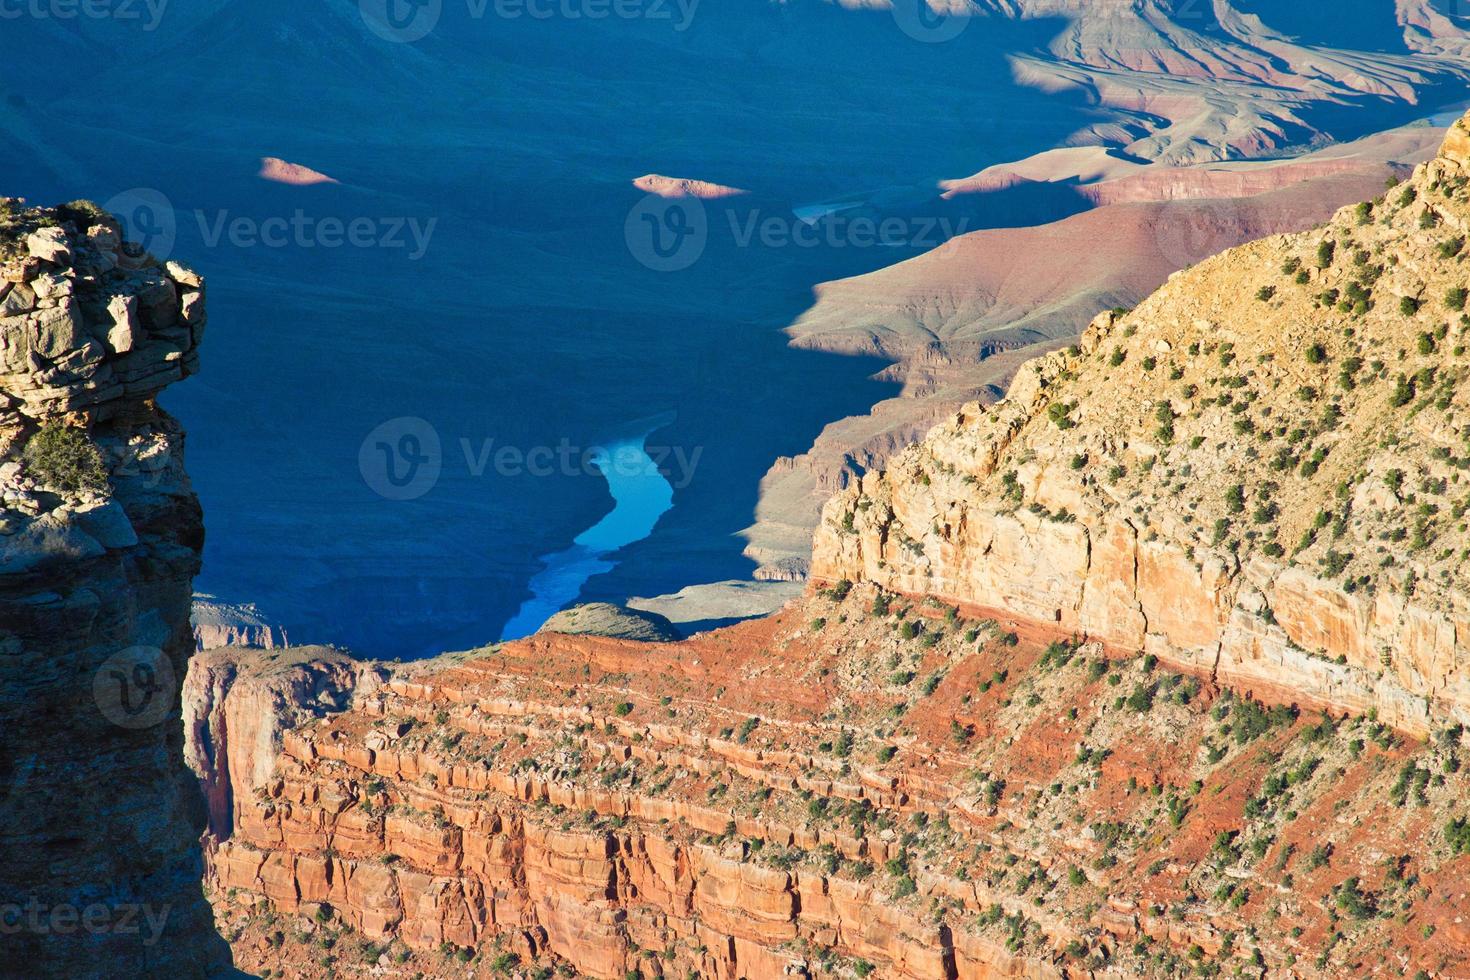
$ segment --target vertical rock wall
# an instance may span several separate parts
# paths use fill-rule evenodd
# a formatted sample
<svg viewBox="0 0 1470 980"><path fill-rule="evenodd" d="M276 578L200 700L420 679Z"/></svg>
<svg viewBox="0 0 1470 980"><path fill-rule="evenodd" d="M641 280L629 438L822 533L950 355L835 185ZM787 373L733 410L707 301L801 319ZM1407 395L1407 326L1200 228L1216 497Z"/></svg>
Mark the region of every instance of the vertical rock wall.
<svg viewBox="0 0 1470 980"><path fill-rule="evenodd" d="M230 958L202 894L199 844L205 814L197 783L183 764L179 690L194 643L190 622L191 592L203 542L202 515L183 468L183 432L152 400L159 390L194 371L204 319L204 283L194 272L120 246L119 226L96 208L24 209L15 200L0 205L0 629L0 975L43 977L198 977L226 971ZM84 463L82 475L38 462L26 449L41 434L62 435L66 460Z"/></svg>

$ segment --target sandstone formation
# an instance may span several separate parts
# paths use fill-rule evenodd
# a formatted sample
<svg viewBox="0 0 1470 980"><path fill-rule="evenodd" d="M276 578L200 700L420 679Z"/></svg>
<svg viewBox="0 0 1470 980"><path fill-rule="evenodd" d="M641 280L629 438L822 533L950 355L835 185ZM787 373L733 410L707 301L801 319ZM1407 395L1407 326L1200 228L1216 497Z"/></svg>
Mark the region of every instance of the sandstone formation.
<svg viewBox="0 0 1470 980"><path fill-rule="evenodd" d="M693 178L677 178L656 174L647 174L632 180L633 185L637 188L660 197L674 199L688 197L703 199L720 199L735 196L746 195L748 191Z"/></svg>
<svg viewBox="0 0 1470 980"><path fill-rule="evenodd" d="M1465 426L1465 236L1470 220L1470 143L1463 121L1453 128L1440 155L1383 197L1339 212L1324 229L1247 244L1180 274L1131 313L1099 316L1076 346L1030 362L995 409L969 405L919 445L832 502L818 534L814 574L825 579L851 578L1014 612L1251 688L1276 689L1337 710L1376 711L1394 724L1421 733L1447 720L1470 720L1469 621L1461 577L1466 543L1459 488Z"/></svg>
<svg viewBox="0 0 1470 980"><path fill-rule="evenodd" d="M340 183L336 179L300 164L290 162L274 157L263 157L258 175L261 179L295 186L311 186L321 184L333 184Z"/></svg>
<svg viewBox="0 0 1470 980"><path fill-rule="evenodd" d="M210 734L262 715L271 720L244 744L212 734L195 760L214 793L208 883L219 921L244 966L308 978L366 966L402 975L484 969L527 976L890 977L1463 976L1470 967L1462 881L1470 868L1462 563L1470 559L1459 471L1466 467L1464 234L1470 222L1470 129L1462 124L1410 181L1314 230L1245 245L1178 275L1134 310L1102 314L1078 343L1021 365L1006 397L989 408L974 403L831 501L819 530L812 574L824 585L774 617L661 645L547 632L510 645L341 676L341 659L271 672L249 651L222 651L208 672L265 679L229 689L210 680L190 715ZM333 676L330 698L299 701L314 676ZM250 746L280 743L268 766Z"/></svg>
<svg viewBox="0 0 1470 980"><path fill-rule="evenodd" d="M272 651L252 651L241 656L223 649L201 653L191 660L182 693L185 761L201 781L208 809L208 836L215 838L229 837L232 830L235 795L251 796L265 786L272 774L285 730L345 707L357 689L372 690L382 679L381 671L332 648L309 646Z"/></svg>
<svg viewBox="0 0 1470 980"><path fill-rule="evenodd" d="M234 795L233 834L211 846L209 888L242 967L296 978L378 969L395 976L497 973L524 976L996 978L1177 976L1198 968L1254 976L1463 975L1470 943L1459 898L1470 857L1455 820L1465 817L1462 730L1411 743L1369 718L1329 720L1250 700L1203 677L1169 672L1151 658L1121 655L1044 630L846 584L783 614L669 645L548 634L431 663L393 667L387 682L355 692L351 708L284 732L272 777ZM229 743L216 764L248 769L253 749ZM221 651L244 662L258 651Z"/></svg>
<svg viewBox="0 0 1470 980"><path fill-rule="evenodd" d="M0 204L0 684L0 975L49 977L204 976L229 965L229 952L215 933L200 887L199 835L205 821L195 781L181 763L179 689L193 645L189 623L191 588L203 540L200 510L183 469L183 432L152 400L162 388L194 371L205 321L203 279L179 263L163 264L121 241L117 222L88 203L32 210L14 199Z"/></svg>

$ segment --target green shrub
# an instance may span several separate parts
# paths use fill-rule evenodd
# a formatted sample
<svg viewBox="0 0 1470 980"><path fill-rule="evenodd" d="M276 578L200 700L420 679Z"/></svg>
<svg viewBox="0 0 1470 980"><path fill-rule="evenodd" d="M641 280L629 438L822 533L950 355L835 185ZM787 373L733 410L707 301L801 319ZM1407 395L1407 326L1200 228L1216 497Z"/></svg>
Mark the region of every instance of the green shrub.
<svg viewBox="0 0 1470 980"><path fill-rule="evenodd" d="M1133 711L1139 713L1146 713L1152 709L1158 686L1156 683L1145 684L1139 683L1128 697L1124 703Z"/></svg>
<svg viewBox="0 0 1470 980"><path fill-rule="evenodd" d="M1413 387L1404 375L1400 374L1396 379L1395 386L1390 397L1390 404L1394 407L1401 407L1412 401L1415 393Z"/></svg>
<svg viewBox="0 0 1470 980"><path fill-rule="evenodd" d="M1459 817L1448 822L1445 833L1447 842L1450 846L1452 853L1456 855L1470 853L1470 819Z"/></svg>
<svg viewBox="0 0 1470 980"><path fill-rule="evenodd" d="M109 487L107 472L101 454L83 430L49 422L32 436L23 451L22 458L29 473L44 486L61 492L75 492L86 490L101 492Z"/></svg>
<svg viewBox="0 0 1470 980"><path fill-rule="evenodd" d="M1464 287L1453 287L1447 291L1444 301L1449 310L1462 311L1466 308L1467 299L1470 299L1470 292Z"/></svg>
<svg viewBox="0 0 1470 980"><path fill-rule="evenodd" d="M1413 316L1417 314L1420 308L1420 301L1413 297L1405 296L1400 299L1399 307L1401 314L1408 316Z"/></svg>
<svg viewBox="0 0 1470 980"><path fill-rule="evenodd" d="M1329 268L1332 264L1335 256L1336 246L1335 242L1329 240L1325 240L1319 245L1317 253L1317 263L1318 267L1324 269Z"/></svg>

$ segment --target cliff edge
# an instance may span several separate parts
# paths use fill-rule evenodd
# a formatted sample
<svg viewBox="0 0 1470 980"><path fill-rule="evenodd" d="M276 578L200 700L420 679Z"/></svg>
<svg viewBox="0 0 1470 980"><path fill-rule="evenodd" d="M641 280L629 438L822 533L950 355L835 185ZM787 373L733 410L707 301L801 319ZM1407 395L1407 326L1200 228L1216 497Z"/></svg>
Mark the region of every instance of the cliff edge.
<svg viewBox="0 0 1470 980"><path fill-rule="evenodd" d="M1439 154L1382 197L1342 210L1318 230L1274 237L1229 250L1177 275L1135 309L1097 317L1078 344L1023 366L1004 401L990 408L970 404L891 464L830 501L816 539L815 578L870 581L890 589L1003 610L1226 681L1340 711L1368 712L1414 733L1470 720L1470 600L1465 587L1470 429L1466 240L1470 222L1470 136L1465 119L1454 125Z"/></svg>
<svg viewBox="0 0 1470 980"><path fill-rule="evenodd" d="M0 642L0 938L0 974L46 977L209 976L229 967L230 952L216 934L200 883L202 868L198 839L205 818L196 783L182 763L179 689L194 645L189 620L192 578L198 569L203 538L200 509L183 468L183 432L153 401L159 390L194 371L205 321L203 279L180 263L162 263L123 242L117 221L88 203L32 209L13 199L0 199Z"/></svg>

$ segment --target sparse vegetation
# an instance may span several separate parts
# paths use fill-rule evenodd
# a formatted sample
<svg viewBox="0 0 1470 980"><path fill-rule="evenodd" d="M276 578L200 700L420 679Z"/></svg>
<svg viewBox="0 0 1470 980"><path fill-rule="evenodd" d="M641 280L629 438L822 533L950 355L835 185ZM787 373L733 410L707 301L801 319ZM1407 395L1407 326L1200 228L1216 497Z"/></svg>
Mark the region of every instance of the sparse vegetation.
<svg viewBox="0 0 1470 980"><path fill-rule="evenodd" d="M48 423L35 433L26 444L22 458L28 472L42 485L58 491L72 493L84 491L105 492L109 486L107 470L100 453L95 445L82 430L57 423Z"/></svg>

